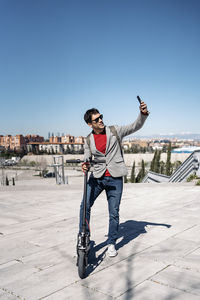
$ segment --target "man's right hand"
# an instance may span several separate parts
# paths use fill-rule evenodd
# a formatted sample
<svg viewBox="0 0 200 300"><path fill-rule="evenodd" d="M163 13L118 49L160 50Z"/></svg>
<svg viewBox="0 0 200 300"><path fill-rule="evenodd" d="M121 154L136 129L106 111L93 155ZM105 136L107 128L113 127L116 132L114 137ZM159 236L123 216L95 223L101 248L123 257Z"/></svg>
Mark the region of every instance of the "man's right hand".
<svg viewBox="0 0 200 300"><path fill-rule="evenodd" d="M83 163L82 164L82 170L84 173L84 175L86 171L89 171L90 167L90 162L85 162Z"/></svg>
<svg viewBox="0 0 200 300"><path fill-rule="evenodd" d="M140 105L140 109L141 113L145 115L149 115L149 112L147 108L147 105L142 101Z"/></svg>

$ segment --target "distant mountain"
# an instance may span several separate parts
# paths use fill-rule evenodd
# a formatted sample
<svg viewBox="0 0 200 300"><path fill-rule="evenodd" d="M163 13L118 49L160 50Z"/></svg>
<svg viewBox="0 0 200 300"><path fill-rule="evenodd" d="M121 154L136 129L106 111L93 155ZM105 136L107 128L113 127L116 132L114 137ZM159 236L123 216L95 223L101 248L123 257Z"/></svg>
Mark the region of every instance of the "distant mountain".
<svg viewBox="0 0 200 300"><path fill-rule="evenodd" d="M175 139L196 140L200 140L200 134L188 133L180 133L178 134L157 134L142 136L137 135L133 135L129 136L126 138L127 140L132 138L137 139L172 139L177 138Z"/></svg>

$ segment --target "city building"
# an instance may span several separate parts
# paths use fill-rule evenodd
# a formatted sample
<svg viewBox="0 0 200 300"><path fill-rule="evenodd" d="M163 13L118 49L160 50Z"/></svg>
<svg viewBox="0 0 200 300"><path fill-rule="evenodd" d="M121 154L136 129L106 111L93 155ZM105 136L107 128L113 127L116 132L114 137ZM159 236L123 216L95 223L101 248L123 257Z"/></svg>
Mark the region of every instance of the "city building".
<svg viewBox="0 0 200 300"><path fill-rule="evenodd" d="M57 136L53 136L53 135L49 137L48 141L43 141L39 142L31 141L27 144L27 151L29 152L38 153L45 152L43 153L54 154L58 154L79 153L83 153L84 143L84 137L81 136L77 137L67 134L68 135Z"/></svg>
<svg viewBox="0 0 200 300"><path fill-rule="evenodd" d="M43 152L49 154L59 154L78 153L83 152L83 143L70 143L52 142L45 142L39 143L35 142L31 142L27 144L27 151L30 152L36 153Z"/></svg>
<svg viewBox="0 0 200 300"><path fill-rule="evenodd" d="M25 138L26 143L33 142L44 142L44 137L37 135L26 135Z"/></svg>
<svg viewBox="0 0 200 300"><path fill-rule="evenodd" d="M4 147L6 149L19 151L20 150L25 150L26 148L26 142L24 137L22 136L24 135L18 135L14 136L10 135L2 136L1 134L0 139L0 145Z"/></svg>
<svg viewBox="0 0 200 300"><path fill-rule="evenodd" d="M74 143L75 141L75 137L68 134L69 135L65 135L61 137L61 142L64 143Z"/></svg>
<svg viewBox="0 0 200 300"><path fill-rule="evenodd" d="M60 143L61 141L61 137L55 136L51 136L49 139L49 143Z"/></svg>
<svg viewBox="0 0 200 300"><path fill-rule="evenodd" d="M129 150L134 147L143 148L148 147L149 145L148 141L146 140L135 139L133 140L126 140L122 142L122 146L124 150Z"/></svg>
<svg viewBox="0 0 200 300"><path fill-rule="evenodd" d="M10 135L5 135L7 136L0 135L0 146L1 146L8 150L16 151L20 151L27 150L27 144L31 142L43 142L44 140L44 138L40 136L36 135L28 135L24 137L23 135L18 135L14 136Z"/></svg>
<svg viewBox="0 0 200 300"><path fill-rule="evenodd" d="M184 146L186 147L176 148L171 151L173 153L191 153L197 150L200 150L200 147L194 146L186 146L188 147Z"/></svg>
<svg viewBox="0 0 200 300"><path fill-rule="evenodd" d="M44 137L37 135L32 135L30 134L25 136L21 135L11 136L13 135L5 135L7 136L0 135L0 151L8 150L15 151L25 151L35 153L45 152L46 153L59 153L63 154L74 153L82 153L84 149L84 144L85 138L82 136L75 137L69 134L55 136L49 132L48 136L48 140L44 140ZM126 139L122 142L122 146L124 150L128 152L136 151L141 151L141 148L146 148L145 151L152 151L151 149L155 150L157 149L166 152L170 142L174 153L175 152L191 152L198 148L194 147L200 147L200 141L191 139L165 138L161 139L157 138L145 139L136 138L136 139L130 138L132 139Z"/></svg>

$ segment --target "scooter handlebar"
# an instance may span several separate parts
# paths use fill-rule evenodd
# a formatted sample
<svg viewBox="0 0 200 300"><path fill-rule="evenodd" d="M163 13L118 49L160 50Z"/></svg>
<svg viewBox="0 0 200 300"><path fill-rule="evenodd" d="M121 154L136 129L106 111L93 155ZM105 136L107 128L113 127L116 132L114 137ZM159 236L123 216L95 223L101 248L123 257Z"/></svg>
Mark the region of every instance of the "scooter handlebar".
<svg viewBox="0 0 200 300"><path fill-rule="evenodd" d="M84 160L76 159L72 159L70 160L66 160L66 163L81 163L86 162ZM106 162L105 158L104 160L103 160L96 159L92 160L87 161L92 164L105 163Z"/></svg>
<svg viewBox="0 0 200 300"><path fill-rule="evenodd" d="M79 163L84 162L82 160L78 159L72 159L70 160L66 160L66 163Z"/></svg>
<svg viewBox="0 0 200 300"><path fill-rule="evenodd" d="M91 159L90 163L95 164L102 163L106 163L106 160L104 159L102 160L96 159L92 160Z"/></svg>

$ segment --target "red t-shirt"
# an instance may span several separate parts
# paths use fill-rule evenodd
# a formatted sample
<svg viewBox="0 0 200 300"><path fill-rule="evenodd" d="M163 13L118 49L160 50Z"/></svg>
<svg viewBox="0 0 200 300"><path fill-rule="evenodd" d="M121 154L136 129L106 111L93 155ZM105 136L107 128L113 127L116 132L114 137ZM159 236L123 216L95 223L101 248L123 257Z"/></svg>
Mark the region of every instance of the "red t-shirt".
<svg viewBox="0 0 200 300"><path fill-rule="evenodd" d="M104 154L105 154L106 151L106 147L107 137L105 133L99 134L97 134L93 133L94 138L96 147L96 149ZM105 170L104 176L111 176L108 170L106 168L106 172Z"/></svg>

